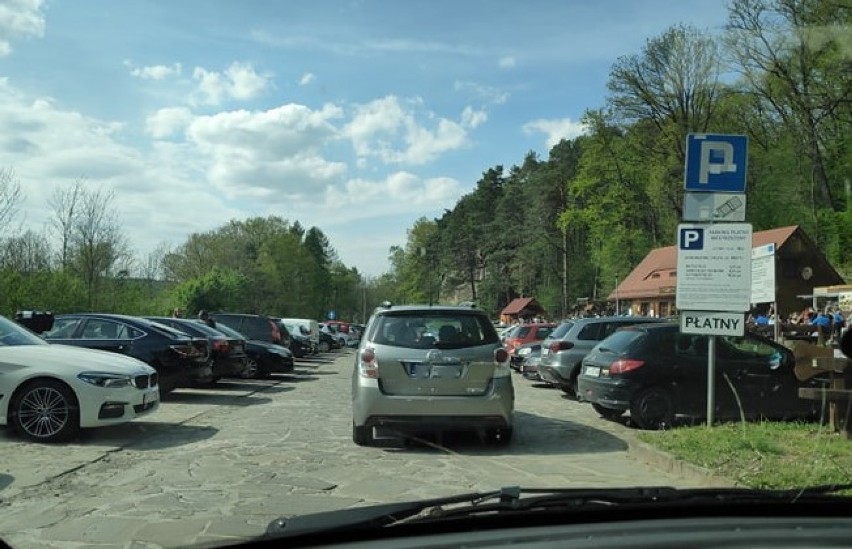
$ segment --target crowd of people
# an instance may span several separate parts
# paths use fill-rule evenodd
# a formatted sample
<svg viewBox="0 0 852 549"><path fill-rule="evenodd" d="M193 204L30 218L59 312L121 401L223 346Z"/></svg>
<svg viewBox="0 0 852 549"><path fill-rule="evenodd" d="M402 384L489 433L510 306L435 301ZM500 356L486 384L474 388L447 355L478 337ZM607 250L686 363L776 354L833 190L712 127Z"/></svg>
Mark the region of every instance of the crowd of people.
<svg viewBox="0 0 852 549"><path fill-rule="evenodd" d="M781 326L799 326L804 325L813 326L815 332L825 341L839 341L841 334L846 327L846 318L837 304L832 304L818 311L811 307L789 314L786 319L781 321ZM747 325L758 326L768 326L775 325L777 321L777 316L771 307L765 311L754 311L747 317Z"/></svg>

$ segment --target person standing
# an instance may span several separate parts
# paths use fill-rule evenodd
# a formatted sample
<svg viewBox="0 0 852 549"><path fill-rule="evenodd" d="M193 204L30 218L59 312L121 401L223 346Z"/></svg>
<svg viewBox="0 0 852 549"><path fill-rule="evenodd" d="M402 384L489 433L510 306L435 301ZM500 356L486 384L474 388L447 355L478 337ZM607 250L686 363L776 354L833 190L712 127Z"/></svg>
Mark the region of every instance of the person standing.
<svg viewBox="0 0 852 549"><path fill-rule="evenodd" d="M198 314L198 319L200 320L209 326L215 329L216 325L215 320L211 318L206 310L200 310Z"/></svg>

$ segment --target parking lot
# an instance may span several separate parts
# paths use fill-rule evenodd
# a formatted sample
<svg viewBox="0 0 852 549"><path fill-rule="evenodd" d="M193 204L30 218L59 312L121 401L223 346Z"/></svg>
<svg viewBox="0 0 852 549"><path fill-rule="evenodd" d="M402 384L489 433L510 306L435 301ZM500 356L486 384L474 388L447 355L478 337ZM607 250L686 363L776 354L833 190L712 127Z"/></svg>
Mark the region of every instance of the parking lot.
<svg viewBox="0 0 852 549"><path fill-rule="evenodd" d="M85 432L83 438L71 444L43 445L24 442L7 431L0 431L0 538L17 547L127 546L124 539L148 543L140 546L174 546L200 542L220 542L262 534L270 520L282 516L337 509L355 505L422 498L511 485L551 487L579 486L688 485L690 481L654 470L628 453L629 428L600 419L589 406L566 400L561 393L516 376L515 438L507 449L486 446L468 434L448 436L437 445L392 443L366 449L352 443L350 395L353 350L343 350L298 361L294 374L263 380L226 380L211 389L178 390L167 398L155 414L125 425Z"/></svg>

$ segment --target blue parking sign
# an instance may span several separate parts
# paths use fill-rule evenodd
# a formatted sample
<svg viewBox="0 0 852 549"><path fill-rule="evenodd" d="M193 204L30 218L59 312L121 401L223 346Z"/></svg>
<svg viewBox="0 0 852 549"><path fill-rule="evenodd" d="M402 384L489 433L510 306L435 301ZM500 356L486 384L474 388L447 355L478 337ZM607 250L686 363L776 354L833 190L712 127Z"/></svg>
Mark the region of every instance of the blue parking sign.
<svg viewBox="0 0 852 549"><path fill-rule="evenodd" d="M748 137L740 135L701 134L694 133L687 136L685 168L685 191L744 193L746 188Z"/></svg>

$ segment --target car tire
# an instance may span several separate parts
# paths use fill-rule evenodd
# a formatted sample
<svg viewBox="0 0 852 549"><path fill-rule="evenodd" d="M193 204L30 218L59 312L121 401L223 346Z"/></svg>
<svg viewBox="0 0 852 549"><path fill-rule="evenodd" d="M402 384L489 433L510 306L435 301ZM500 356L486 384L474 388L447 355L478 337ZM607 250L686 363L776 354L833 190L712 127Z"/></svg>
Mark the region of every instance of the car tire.
<svg viewBox="0 0 852 549"><path fill-rule="evenodd" d="M258 360L254 357L250 356L246 358L242 372L240 373L240 377L247 379L255 378L258 370Z"/></svg>
<svg viewBox="0 0 852 549"><path fill-rule="evenodd" d="M651 386L641 390L631 399L630 412L631 420L644 430L659 430L669 428L672 424L675 413L674 399L671 392L661 387Z"/></svg>
<svg viewBox="0 0 852 549"><path fill-rule="evenodd" d="M321 341L319 344L319 352L324 353L326 353L330 351L330 344L326 341Z"/></svg>
<svg viewBox="0 0 852 549"><path fill-rule="evenodd" d="M513 427L506 427L504 428L496 428L490 429L486 432L487 442L492 445L502 447L507 446L510 444L513 434Z"/></svg>
<svg viewBox="0 0 852 549"><path fill-rule="evenodd" d="M372 428L365 426L358 426L353 422L352 434L354 443L359 446L369 446L373 443Z"/></svg>
<svg viewBox="0 0 852 549"><path fill-rule="evenodd" d="M599 415L608 420L613 420L617 419L623 415L627 411L622 409L617 409L607 408L596 403L592 403L592 407Z"/></svg>
<svg viewBox="0 0 852 549"><path fill-rule="evenodd" d="M17 390L11 403L10 418L13 426L18 433L30 440L41 442L59 442L71 440L79 433L79 404L72 390L62 382L49 379L39 379L26 384Z"/></svg>

